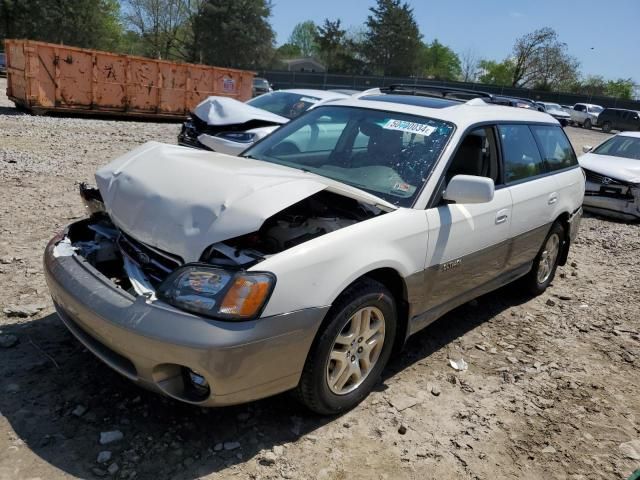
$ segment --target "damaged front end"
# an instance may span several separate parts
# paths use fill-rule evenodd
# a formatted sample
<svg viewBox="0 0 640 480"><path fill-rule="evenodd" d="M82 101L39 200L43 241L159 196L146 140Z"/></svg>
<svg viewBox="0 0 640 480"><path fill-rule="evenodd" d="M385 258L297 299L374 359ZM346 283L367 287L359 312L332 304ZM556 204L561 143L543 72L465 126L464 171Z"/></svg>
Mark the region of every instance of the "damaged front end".
<svg viewBox="0 0 640 480"><path fill-rule="evenodd" d="M215 318L243 319L256 317L265 305L276 281L272 274L259 271L259 264L267 258L321 236L383 214L382 209L338 194L323 190L293 204L270 217L255 231L214 243L205 248L197 260L186 262L180 257L140 241L116 226L108 215L99 190L82 183L80 194L90 216L69 226L64 236L54 248L54 256L80 256L117 287L136 297L143 296L149 301L162 300L185 311ZM250 291L245 298L233 289Z"/></svg>
<svg viewBox="0 0 640 480"><path fill-rule="evenodd" d="M583 169L586 177L586 183L584 203L585 207L597 213L624 220L635 219L640 219L640 185L638 184L612 178L587 169Z"/></svg>

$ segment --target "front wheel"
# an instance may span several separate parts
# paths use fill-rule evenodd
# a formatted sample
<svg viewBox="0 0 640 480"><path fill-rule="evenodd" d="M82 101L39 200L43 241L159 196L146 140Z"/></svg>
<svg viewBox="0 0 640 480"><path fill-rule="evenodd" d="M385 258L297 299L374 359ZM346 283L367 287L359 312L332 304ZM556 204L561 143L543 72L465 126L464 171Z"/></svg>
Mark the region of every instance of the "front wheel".
<svg viewBox="0 0 640 480"><path fill-rule="evenodd" d="M523 278L524 285L531 294L538 295L544 292L553 280L556 272L560 255L565 239L565 234L563 226L558 223L554 223L544 242L543 246L534 260L532 268L528 275Z"/></svg>
<svg viewBox="0 0 640 480"><path fill-rule="evenodd" d="M605 121L602 125L602 131L606 133L612 132L611 131L612 129L611 124L609 121Z"/></svg>
<svg viewBox="0 0 640 480"><path fill-rule="evenodd" d="M592 127L592 123L590 119L586 119L584 122L583 127L586 129L591 129Z"/></svg>
<svg viewBox="0 0 640 480"><path fill-rule="evenodd" d="M361 402L370 392L379 379L391 353L395 338L397 319L396 305L393 297L386 287L378 282L370 279L363 279L347 289L334 304L328 314L328 318L310 350L296 393L301 402L314 412L325 415L334 414L351 409Z"/></svg>

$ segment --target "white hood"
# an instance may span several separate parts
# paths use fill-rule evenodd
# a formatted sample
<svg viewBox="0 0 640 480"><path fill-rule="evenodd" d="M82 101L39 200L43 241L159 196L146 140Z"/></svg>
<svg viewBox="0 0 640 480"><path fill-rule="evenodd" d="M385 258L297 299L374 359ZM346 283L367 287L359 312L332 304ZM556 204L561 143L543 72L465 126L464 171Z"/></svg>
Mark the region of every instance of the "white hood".
<svg viewBox="0 0 640 480"><path fill-rule="evenodd" d="M611 178L632 183L640 183L640 160L635 159L589 153L579 157L579 163L581 167Z"/></svg>
<svg viewBox="0 0 640 480"><path fill-rule="evenodd" d="M209 245L258 230L266 219L288 207L324 189L382 207L395 208L383 200L353 187L308 172L260 161L154 142L149 142L118 158L96 172L96 180L107 211L115 225L141 242L179 256L186 262L197 261Z"/></svg>
<svg viewBox="0 0 640 480"><path fill-rule="evenodd" d="M243 124L249 121L255 120L259 120L276 124L283 124L288 123L289 119L255 107L231 98L212 96L206 99L196 106L192 113L208 124L217 126L224 125Z"/></svg>

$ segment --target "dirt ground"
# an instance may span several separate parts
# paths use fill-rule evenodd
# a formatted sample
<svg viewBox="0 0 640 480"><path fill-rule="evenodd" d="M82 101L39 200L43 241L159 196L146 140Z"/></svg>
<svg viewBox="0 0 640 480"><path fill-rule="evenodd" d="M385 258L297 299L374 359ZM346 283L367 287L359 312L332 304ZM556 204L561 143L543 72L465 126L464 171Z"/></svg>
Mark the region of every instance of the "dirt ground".
<svg viewBox="0 0 640 480"><path fill-rule="evenodd" d="M393 360L377 390L358 408L338 418L319 418L303 410L287 394L246 405L221 409L200 409L178 403L141 390L99 362L68 333L54 313L43 278L41 257L45 244L63 225L84 214L77 193L77 182L93 180L94 169L143 142L152 139L175 143L178 124L31 116L18 113L4 96L5 80L0 80L0 328L5 345L0 346L0 479L125 478L152 479L240 478L339 479L625 479L640 465L640 337L638 332L640 291L639 226L586 216L566 267L560 268L551 289L539 298L526 297L514 287L506 287L455 310L410 340L402 356ZM607 138L602 132L567 129L576 150ZM120 431L123 438L107 445L99 444L101 432ZM466 372L456 373L447 362L462 357L470 366Z"/></svg>

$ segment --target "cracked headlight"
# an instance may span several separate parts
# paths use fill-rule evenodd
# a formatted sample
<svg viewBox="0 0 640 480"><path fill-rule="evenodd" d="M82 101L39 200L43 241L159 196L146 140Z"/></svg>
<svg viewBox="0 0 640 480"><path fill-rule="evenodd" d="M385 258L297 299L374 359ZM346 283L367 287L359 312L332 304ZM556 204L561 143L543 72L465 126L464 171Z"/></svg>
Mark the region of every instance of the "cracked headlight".
<svg viewBox="0 0 640 480"><path fill-rule="evenodd" d="M159 287L157 293L158 298L180 309L214 318L243 320L256 318L260 314L272 291L275 283L275 275L264 272L231 271L204 265L187 265L171 274Z"/></svg>
<svg viewBox="0 0 640 480"><path fill-rule="evenodd" d="M240 143L249 143L254 142L257 138L257 134L250 132L223 132L216 135L218 137L227 140Z"/></svg>

